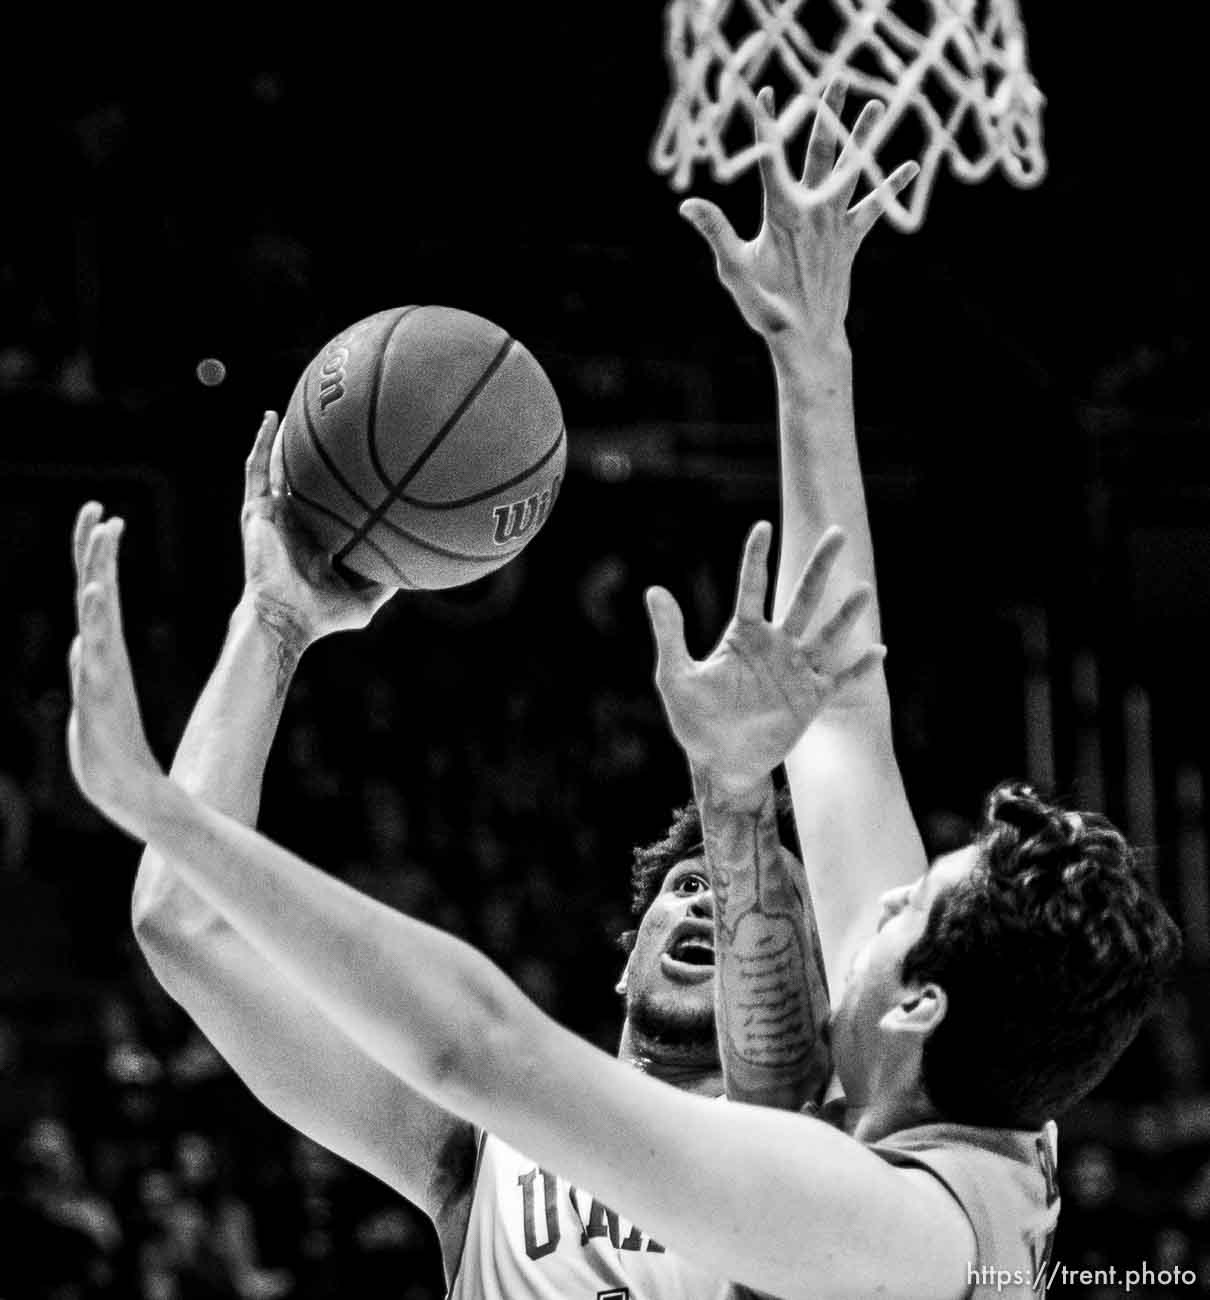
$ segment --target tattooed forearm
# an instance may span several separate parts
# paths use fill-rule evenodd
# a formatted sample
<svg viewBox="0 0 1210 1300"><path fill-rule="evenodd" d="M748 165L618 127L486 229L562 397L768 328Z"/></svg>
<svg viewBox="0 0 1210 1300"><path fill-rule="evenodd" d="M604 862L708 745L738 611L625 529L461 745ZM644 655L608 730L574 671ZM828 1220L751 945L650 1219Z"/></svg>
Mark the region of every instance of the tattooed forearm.
<svg viewBox="0 0 1210 1300"><path fill-rule="evenodd" d="M307 642L306 632L294 611L287 606L259 595L255 603L256 614L261 624L275 637L275 672L274 691L276 699L281 700L286 694Z"/></svg>
<svg viewBox="0 0 1210 1300"><path fill-rule="evenodd" d="M736 1099L790 1107L817 1099L831 1072L827 1041L828 991L803 868L780 844L772 782L759 808L738 811L711 789L708 778L699 777L696 782L703 829L704 851L714 896L717 1024L728 1095Z"/></svg>

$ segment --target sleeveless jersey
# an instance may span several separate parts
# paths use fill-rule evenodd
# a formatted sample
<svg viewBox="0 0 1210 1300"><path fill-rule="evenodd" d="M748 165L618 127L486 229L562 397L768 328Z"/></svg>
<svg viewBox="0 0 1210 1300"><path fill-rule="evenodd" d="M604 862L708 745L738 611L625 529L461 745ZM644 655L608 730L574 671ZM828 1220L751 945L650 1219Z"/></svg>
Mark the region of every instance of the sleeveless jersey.
<svg viewBox="0 0 1210 1300"><path fill-rule="evenodd" d="M473 1197L463 1249L448 1300L722 1300L733 1295L730 1285L685 1262L595 1199L592 1194L550 1174L491 1134L481 1137Z"/></svg>
<svg viewBox="0 0 1210 1300"><path fill-rule="evenodd" d="M976 1244L976 1257L968 1266L969 1300L1038 1300L1046 1294L1052 1245L1059 1209L1054 1123L1048 1123L1042 1132L990 1129L937 1122L899 1131L869 1148L893 1166L924 1169L938 1179L960 1203L972 1227Z"/></svg>
<svg viewBox="0 0 1210 1300"><path fill-rule="evenodd" d="M448 1300L736 1300L731 1284L687 1263L582 1190L545 1171L492 1134L481 1136L467 1233ZM892 1166L924 1169L940 1180L965 1210L976 1239L976 1258L969 1263L970 1300L1043 1297L1058 1206L1053 1124L1036 1134L939 1123L903 1130L869 1147Z"/></svg>

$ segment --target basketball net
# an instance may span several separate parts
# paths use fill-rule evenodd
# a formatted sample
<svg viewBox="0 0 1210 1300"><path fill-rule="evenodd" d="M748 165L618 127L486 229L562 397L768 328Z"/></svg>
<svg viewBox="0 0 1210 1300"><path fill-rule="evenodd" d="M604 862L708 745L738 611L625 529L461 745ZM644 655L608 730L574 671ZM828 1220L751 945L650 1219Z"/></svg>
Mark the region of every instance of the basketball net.
<svg viewBox="0 0 1210 1300"><path fill-rule="evenodd" d="M777 145L752 141L750 129L742 142L727 141L737 108L754 113L758 89L768 82L778 91L777 124L782 143L793 138L815 112L821 114L842 144L849 144L849 131L822 100L829 83L838 79L862 98L881 98L887 108L863 147L851 145L851 158L873 188L905 157L879 162L890 139L910 139L921 172L912 186L884 202L888 217L905 232L920 226L938 168L945 159L954 175L966 182L981 181L998 165L1010 181L1022 187L1037 184L1045 173L1040 114L1044 100L1028 71L1024 32L1014 0L670 0L666 12L666 49L673 77L673 92L652 151L653 167L670 175L674 188L687 189L695 163L707 161L717 181L728 182ZM835 173L816 190L821 202L846 183L846 175Z"/></svg>

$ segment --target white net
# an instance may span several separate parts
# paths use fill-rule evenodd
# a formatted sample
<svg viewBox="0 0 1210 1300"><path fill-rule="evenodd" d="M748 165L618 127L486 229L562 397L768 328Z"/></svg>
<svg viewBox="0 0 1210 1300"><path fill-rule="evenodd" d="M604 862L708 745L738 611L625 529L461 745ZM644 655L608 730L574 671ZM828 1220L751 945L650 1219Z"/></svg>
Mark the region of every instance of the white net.
<svg viewBox="0 0 1210 1300"><path fill-rule="evenodd" d="M887 109L863 147L854 147L853 158L873 187L907 157L916 157L922 171L912 187L886 203L888 217L903 230L915 230L923 219L933 181L943 160L962 181L980 181L999 165L1012 183L1035 185L1045 173L1040 117L1043 99L1028 70L1024 32L1014 0L671 0L667 8L667 48L674 88L652 152L652 164L682 190L689 185L694 165L706 161L719 181L732 180L772 146L759 144L735 119L750 117L758 88L769 83L777 92L779 132L783 141L792 140L815 111L824 114L841 141L848 142L848 129L821 100L828 85L838 78L850 88L850 101L878 97ZM818 190L821 200L845 182L835 175Z"/></svg>

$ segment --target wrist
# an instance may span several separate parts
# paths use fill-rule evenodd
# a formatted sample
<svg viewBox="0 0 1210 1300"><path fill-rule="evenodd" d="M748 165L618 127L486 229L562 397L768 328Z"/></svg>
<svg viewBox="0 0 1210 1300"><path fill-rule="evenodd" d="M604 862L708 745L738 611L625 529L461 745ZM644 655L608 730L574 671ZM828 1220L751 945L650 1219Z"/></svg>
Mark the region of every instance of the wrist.
<svg viewBox="0 0 1210 1300"><path fill-rule="evenodd" d="M174 785L164 772L149 761L148 765L130 765L102 789L89 794L89 798L118 826L133 838L147 844L152 843L158 826L162 824L165 809L171 803Z"/></svg>
<svg viewBox="0 0 1210 1300"><path fill-rule="evenodd" d="M767 340L779 386L811 392L828 383L851 383L852 353L844 328L841 324L833 330L825 332L798 330L785 331Z"/></svg>
<svg viewBox="0 0 1210 1300"><path fill-rule="evenodd" d="M178 827L188 814L192 797L181 784L162 772L157 772L148 781L143 791L141 817L143 823L140 836L150 847L159 849L166 836L171 835L174 827Z"/></svg>
<svg viewBox="0 0 1210 1300"><path fill-rule="evenodd" d="M712 770L703 766L692 766L691 773L695 796L702 809L730 815L755 815L774 800L774 789L771 777L767 775L755 781L745 778Z"/></svg>
<svg viewBox="0 0 1210 1300"><path fill-rule="evenodd" d="M237 661L247 664L258 682L262 682L277 702L284 700L304 650L312 638L307 636L305 627L294 613L254 593L245 593L230 620L225 656L234 655Z"/></svg>
<svg viewBox="0 0 1210 1300"><path fill-rule="evenodd" d="M250 635L262 639L278 661L285 659L296 664L315 637L311 635L308 626L296 611L281 602L250 589L245 589L230 619L230 631L235 635Z"/></svg>

